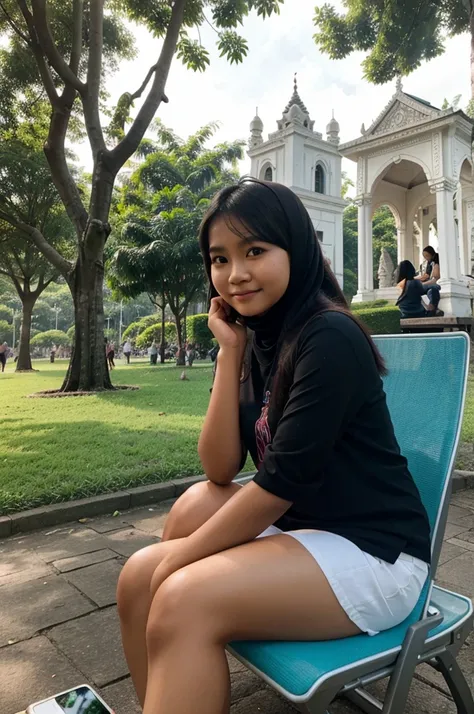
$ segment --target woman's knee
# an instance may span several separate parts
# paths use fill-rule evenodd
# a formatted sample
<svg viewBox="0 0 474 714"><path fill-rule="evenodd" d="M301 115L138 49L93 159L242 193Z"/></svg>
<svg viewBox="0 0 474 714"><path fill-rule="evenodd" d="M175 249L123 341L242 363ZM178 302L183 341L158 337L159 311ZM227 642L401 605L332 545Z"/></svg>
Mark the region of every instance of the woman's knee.
<svg viewBox="0 0 474 714"><path fill-rule="evenodd" d="M225 486L217 485L209 481L203 481L195 484L186 490L173 506L167 518L163 534L163 541L188 536L196 530L221 508L241 487L237 484L232 483Z"/></svg>
<svg viewBox="0 0 474 714"><path fill-rule="evenodd" d="M165 553L161 554L161 550L165 550L160 543L142 549L133 554L128 560L124 566L120 574L117 586L117 603L119 614L122 619L126 619L138 607L145 601L150 601L150 584L155 571Z"/></svg>

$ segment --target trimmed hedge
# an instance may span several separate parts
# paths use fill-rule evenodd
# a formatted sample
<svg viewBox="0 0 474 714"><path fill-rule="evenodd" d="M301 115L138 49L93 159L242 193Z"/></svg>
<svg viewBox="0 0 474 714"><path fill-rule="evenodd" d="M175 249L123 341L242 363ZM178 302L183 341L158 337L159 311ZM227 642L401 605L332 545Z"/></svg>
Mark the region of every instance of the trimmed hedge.
<svg viewBox="0 0 474 714"><path fill-rule="evenodd" d="M137 349L143 349L151 345L152 342L160 343L161 339L161 322L152 325L147 328L137 336L135 342ZM165 325L165 338L167 342L172 342L177 339L176 324L168 322Z"/></svg>
<svg viewBox="0 0 474 714"><path fill-rule="evenodd" d="M187 332L187 339L189 342L201 345L205 349L210 350L212 347L213 334L208 327L208 314L197 314L187 318L186 324Z"/></svg>
<svg viewBox="0 0 474 714"><path fill-rule="evenodd" d="M159 320L159 316L156 312L155 314L148 315L141 318L140 319L129 324L123 333L122 337L124 341L129 340L133 343L138 336L146 329L157 324Z"/></svg>
<svg viewBox="0 0 474 714"><path fill-rule="evenodd" d="M366 310L371 309L377 308L376 309L384 307L389 306L389 301L385 299L378 299L376 300L367 302L357 303L352 303L350 307L353 312L358 312L362 310Z"/></svg>
<svg viewBox="0 0 474 714"><path fill-rule="evenodd" d="M389 306L373 309L364 309L355 311L355 315L368 327L371 333L375 335L380 334L400 334L400 322L401 314L399 310L396 306L391 305Z"/></svg>
<svg viewBox="0 0 474 714"><path fill-rule="evenodd" d="M45 332L41 332L35 335L31 340L30 344L34 347L46 347L50 348L54 343L57 346L71 346L71 340L67 333L60 330L50 330Z"/></svg>

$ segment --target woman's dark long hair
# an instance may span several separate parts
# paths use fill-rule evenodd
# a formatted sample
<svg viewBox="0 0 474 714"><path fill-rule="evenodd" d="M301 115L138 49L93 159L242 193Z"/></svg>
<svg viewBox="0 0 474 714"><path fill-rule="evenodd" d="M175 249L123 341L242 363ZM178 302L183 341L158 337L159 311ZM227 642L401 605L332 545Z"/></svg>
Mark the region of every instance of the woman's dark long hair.
<svg viewBox="0 0 474 714"><path fill-rule="evenodd" d="M244 178L237 184L222 189L214 198L202 221L199 238L202 255L210 286L209 301L218 295L211 278L211 260L209 250L209 231L214 220L221 216L233 232L240 236L243 228L246 236L250 234L262 241L276 245L286 250L290 256L290 281L285 295L268 313L274 313L273 320L280 326L277 350L277 367L270 405L280 411L286 402L293 377L294 355L298 336L309 320L327 311L336 311L348 315L359 327L369 341L379 374L386 374L384 362L367 329L351 312L337 280L323 254L309 215L299 198L288 188L276 183ZM254 330L259 318L240 320ZM269 315L264 318L267 322L273 318Z"/></svg>
<svg viewBox="0 0 474 714"><path fill-rule="evenodd" d="M431 256L431 260L437 264L439 264L439 255L434 249L432 246L428 245L423 249L423 253L425 252L429 254Z"/></svg>
<svg viewBox="0 0 474 714"><path fill-rule="evenodd" d="M413 264L408 260L404 260L399 264L398 268L397 279L397 284L405 280L405 283L401 294L397 301L397 305L401 302L405 295L407 291L408 286L408 282L414 279L416 274L416 270Z"/></svg>

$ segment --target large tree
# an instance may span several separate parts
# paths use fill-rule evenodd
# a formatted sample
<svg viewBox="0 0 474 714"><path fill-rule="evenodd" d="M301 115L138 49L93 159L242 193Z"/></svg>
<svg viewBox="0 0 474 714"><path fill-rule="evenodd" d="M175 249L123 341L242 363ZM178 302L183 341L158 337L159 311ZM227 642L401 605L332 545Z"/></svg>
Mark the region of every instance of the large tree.
<svg viewBox="0 0 474 714"><path fill-rule="evenodd" d="M43 152L29 146L18 138L4 137L0 145L0 273L11 281L22 303L22 317L17 365L17 371L31 370L30 341L32 313L37 300L50 283L58 277L58 272L33 243L27 240L20 226L27 225L40 232L48 240L51 247L61 248L65 254L71 244L72 226L66 214L58 193L51 181L49 169Z"/></svg>
<svg viewBox="0 0 474 714"><path fill-rule="evenodd" d="M44 148L54 182L60 194L76 233L76 258L71 262L53 246L37 227L23 223L14 225L29 237L67 281L74 299L76 327L73 355L62 389L66 391L104 389L111 388L103 346L104 324L103 298L104 248L110 232L109 217L113 188L118 172L138 148L161 102L166 101L165 88L171 63L175 54L190 68L203 71L209 63L209 54L198 40L192 39L189 30L199 35L199 26L206 21L215 26L220 54L232 62L240 62L247 53L247 42L235 30L252 8L264 18L278 11L281 0L112 0L104 13L105 0L3 0L0 4L0 32L9 38L9 44L0 57L0 121L14 121L20 105L29 97L45 93L51 106L51 120ZM103 127L100 110L104 102L106 74L115 68L120 57L131 56L133 44L125 23L132 21L145 25L157 39L156 57L142 81L122 95L113 111L109 127ZM84 120L93 158L91 194L87 206L70 171L66 158L65 145L71 119L78 115ZM144 100L132 121L133 104L143 96Z"/></svg>
<svg viewBox="0 0 474 714"><path fill-rule="evenodd" d="M369 52L363 61L364 77L374 84L382 84L398 76L408 75L425 60L429 60L442 54L445 48L444 41L449 36L455 36L469 32L471 36L471 99L474 99L474 0L376 0L342 0L346 12L340 13L329 3L315 9L315 23L317 31L314 37L320 49L334 59L341 59L356 51Z"/></svg>

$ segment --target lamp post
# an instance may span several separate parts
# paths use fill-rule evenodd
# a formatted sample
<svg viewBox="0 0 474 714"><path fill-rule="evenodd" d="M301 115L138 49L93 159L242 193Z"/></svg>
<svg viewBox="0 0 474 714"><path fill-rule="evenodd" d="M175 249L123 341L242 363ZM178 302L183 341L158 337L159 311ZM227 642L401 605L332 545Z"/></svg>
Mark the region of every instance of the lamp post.
<svg viewBox="0 0 474 714"><path fill-rule="evenodd" d="M119 329L119 347L122 343L122 339L123 313L123 299L120 303L120 310Z"/></svg>
<svg viewBox="0 0 474 714"><path fill-rule="evenodd" d="M13 310L13 342L12 346L14 350L15 349L16 339L16 316L21 313L17 312L15 308Z"/></svg>
<svg viewBox="0 0 474 714"><path fill-rule="evenodd" d="M58 317L59 313L61 310L62 309L55 304L53 308L53 309L55 312L55 329L58 330Z"/></svg>

